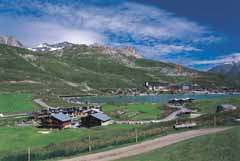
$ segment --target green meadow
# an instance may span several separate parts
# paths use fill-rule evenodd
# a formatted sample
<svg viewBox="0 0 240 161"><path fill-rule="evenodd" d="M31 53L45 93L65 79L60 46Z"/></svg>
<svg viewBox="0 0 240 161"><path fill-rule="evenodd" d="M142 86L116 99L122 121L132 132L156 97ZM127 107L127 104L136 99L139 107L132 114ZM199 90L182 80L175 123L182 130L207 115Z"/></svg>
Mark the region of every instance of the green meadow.
<svg viewBox="0 0 240 161"><path fill-rule="evenodd" d="M0 138L5 138L0 140L0 161L4 160L10 161L18 159L19 161L26 160L26 155L28 147L31 147L32 157L33 160L41 160L59 157L67 156L71 156L83 153L88 151L88 137L91 136L91 144L92 150L100 150L106 148L113 148L135 142L136 129L137 129L139 141L149 139L153 137L161 135L165 135L170 132L175 132L172 128L162 126L157 124L155 125L112 125L104 127L96 127L89 129L84 128L59 130L53 130L39 129L31 126L27 127L18 127L14 126L10 127L0 127Z"/></svg>
<svg viewBox="0 0 240 161"><path fill-rule="evenodd" d="M126 132L135 128L137 126L117 125L113 125L111 126L103 127L99 127L88 129L84 128L78 129L53 130L40 129L33 127L0 127L0 138L4 138L5 139L0 139L0 154L5 151L7 152L23 150L28 149L26 148L31 147L33 148L46 146L50 144L55 144L68 141L75 140L79 140L79 141L86 138L90 135L93 137L107 137L116 136L119 132L124 131ZM43 131L47 131L50 133L45 134L40 132L42 132ZM13 144L8 144L10 143L15 143Z"/></svg>
<svg viewBox="0 0 240 161"><path fill-rule="evenodd" d="M157 119L161 118L165 110L164 111L163 106L162 104L152 103L144 103L142 104L107 104L103 105L103 111L108 114L114 118L118 120L146 120ZM121 113L123 114L119 114L119 112Z"/></svg>
<svg viewBox="0 0 240 161"><path fill-rule="evenodd" d="M29 94L0 94L0 113L13 113L28 112L33 111L38 109L38 107L37 105L33 103L32 99L33 99L31 95Z"/></svg>

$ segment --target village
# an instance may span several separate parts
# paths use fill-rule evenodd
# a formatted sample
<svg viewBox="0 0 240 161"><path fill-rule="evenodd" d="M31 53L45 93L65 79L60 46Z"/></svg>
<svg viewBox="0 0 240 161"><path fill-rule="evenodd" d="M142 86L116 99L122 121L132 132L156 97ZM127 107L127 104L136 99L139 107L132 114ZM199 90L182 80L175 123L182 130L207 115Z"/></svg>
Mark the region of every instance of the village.
<svg viewBox="0 0 240 161"><path fill-rule="evenodd" d="M91 106L71 107L65 108L59 107L53 108L55 107L51 107L47 109L43 109L37 112L31 112L27 114L27 121L31 120L36 122L38 127L41 128L53 128L57 129L72 128L89 127L100 126L105 126L111 124L112 122L111 118L102 112L102 108L99 104L95 106Z"/></svg>
<svg viewBox="0 0 240 161"><path fill-rule="evenodd" d="M223 87L213 88L205 87L195 83L196 84L176 84L163 81L147 81L143 84L143 88L132 88L120 89L122 88L116 89L103 89L102 92L108 95L125 96L139 96L150 95L169 94L240 94L240 89L236 88Z"/></svg>
<svg viewBox="0 0 240 161"><path fill-rule="evenodd" d="M55 129L78 128L90 128L98 126L105 126L113 124L147 124L167 122L175 120L189 114L189 118L195 119L203 115L196 109L190 109L184 106L187 104L191 104L196 100L192 98L174 98L169 100L167 106L172 109L172 112L168 114L165 118L159 119L131 121L123 120L124 121L114 120L109 116L103 112L101 105L97 104L87 105L83 106L69 107L53 107L43 108L36 112L31 112L27 113L27 118L23 122L19 124L20 126L33 125L39 128L48 129ZM174 129L183 128L191 128L197 126L196 122L188 120L188 121L179 122L177 121L173 127ZM237 110L239 108L230 104L220 104L216 107L216 113L231 111Z"/></svg>

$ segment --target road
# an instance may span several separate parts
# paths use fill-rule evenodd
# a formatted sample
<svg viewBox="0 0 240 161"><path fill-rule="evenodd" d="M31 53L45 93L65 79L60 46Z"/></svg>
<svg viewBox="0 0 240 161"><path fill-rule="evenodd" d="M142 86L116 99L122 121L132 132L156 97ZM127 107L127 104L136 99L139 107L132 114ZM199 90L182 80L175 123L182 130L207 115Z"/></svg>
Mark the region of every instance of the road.
<svg viewBox="0 0 240 161"><path fill-rule="evenodd" d="M174 108L179 109L177 111L173 112L166 117L162 119L156 120L146 120L130 121L113 121L117 124L142 124L157 123L166 122L174 120L178 117L179 114L188 112L192 112L193 111L182 106L171 106L171 108Z"/></svg>
<svg viewBox="0 0 240 161"><path fill-rule="evenodd" d="M43 100L39 98L40 99L34 99L34 102L44 108L48 108L46 109L51 108L50 106L46 104Z"/></svg>
<svg viewBox="0 0 240 161"><path fill-rule="evenodd" d="M1 116L0 119L14 118L23 118L27 117L27 114L25 113L19 113L17 114L9 114Z"/></svg>
<svg viewBox="0 0 240 161"><path fill-rule="evenodd" d="M83 156L67 159L61 160L64 161L108 161L115 160L127 157L144 153L152 151L156 149L162 148L178 142L193 138L199 136L215 133L227 130L228 128L208 128L210 129L191 130L191 131L176 133L178 134L172 134L158 138L140 143L138 144L132 145L125 147L107 151L94 154L91 154Z"/></svg>

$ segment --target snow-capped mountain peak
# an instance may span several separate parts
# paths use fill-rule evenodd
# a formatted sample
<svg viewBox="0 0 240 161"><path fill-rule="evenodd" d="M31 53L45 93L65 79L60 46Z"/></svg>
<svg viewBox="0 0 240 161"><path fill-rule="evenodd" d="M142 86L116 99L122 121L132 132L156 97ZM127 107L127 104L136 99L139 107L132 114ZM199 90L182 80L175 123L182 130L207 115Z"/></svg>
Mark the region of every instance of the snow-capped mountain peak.
<svg viewBox="0 0 240 161"><path fill-rule="evenodd" d="M40 44L36 47L32 48L29 48L30 50L35 51L44 51L42 52L47 51L51 51L60 50L67 47L72 47L73 45L72 43L66 42L62 42L60 43L52 44L44 43Z"/></svg>

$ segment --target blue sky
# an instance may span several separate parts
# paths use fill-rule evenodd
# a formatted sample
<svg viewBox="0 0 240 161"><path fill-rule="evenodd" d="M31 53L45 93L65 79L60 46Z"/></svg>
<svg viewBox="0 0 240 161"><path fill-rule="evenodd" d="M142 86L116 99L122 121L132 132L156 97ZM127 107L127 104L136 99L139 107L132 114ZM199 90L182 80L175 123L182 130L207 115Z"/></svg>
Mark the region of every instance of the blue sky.
<svg viewBox="0 0 240 161"><path fill-rule="evenodd" d="M97 43L116 47L125 46L130 46L134 47L143 55L147 58L178 63L194 68L202 70L206 70L217 64L227 63L240 60L240 32L238 31L240 27L240 11L238 8L240 1L236 0L203 0L199 1L187 0L103 0L27 0L0 0L0 35L10 35L15 37L21 41L28 47L32 47L44 42L53 43L64 41L83 44L90 44Z"/></svg>

